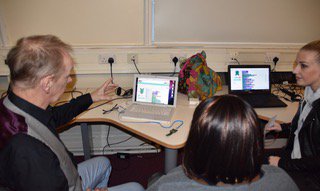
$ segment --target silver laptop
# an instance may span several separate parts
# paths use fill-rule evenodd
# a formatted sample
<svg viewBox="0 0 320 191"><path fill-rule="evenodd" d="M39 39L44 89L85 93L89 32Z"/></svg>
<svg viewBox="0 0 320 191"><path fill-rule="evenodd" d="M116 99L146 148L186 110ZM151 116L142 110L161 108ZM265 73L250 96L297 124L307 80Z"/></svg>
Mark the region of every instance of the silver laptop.
<svg viewBox="0 0 320 191"><path fill-rule="evenodd" d="M149 75L134 75L134 82L133 89L132 104L126 109L122 115L121 114L122 119L133 119L141 121L151 121L166 122L170 122L174 112L174 108L176 107L177 99L177 92L178 78L176 77L159 76Z"/></svg>

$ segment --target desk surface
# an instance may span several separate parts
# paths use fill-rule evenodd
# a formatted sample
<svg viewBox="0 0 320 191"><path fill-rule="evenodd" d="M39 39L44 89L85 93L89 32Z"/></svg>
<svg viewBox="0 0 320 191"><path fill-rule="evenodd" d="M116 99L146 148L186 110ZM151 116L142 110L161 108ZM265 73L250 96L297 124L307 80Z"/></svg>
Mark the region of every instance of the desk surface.
<svg viewBox="0 0 320 191"><path fill-rule="evenodd" d="M147 139L163 146L167 148L174 149L182 148L185 144L188 134L194 110L195 110L196 106L190 105L187 100L187 96L179 93L177 101L177 108L176 108L173 116L172 121L177 120L182 120L184 123L179 129L178 131L170 136L166 136L170 130L162 127L158 124L140 123L135 123L125 122L120 120L118 111L114 111L108 114L103 114L103 109L108 110L112 108L115 104L119 104L123 106L129 105L132 99L120 100L116 100L104 105L91 110L86 111L79 115L73 122L104 122L111 123L127 130ZM260 118L267 120L275 115L277 115L278 122L290 122L296 111L298 107L298 103L293 103L286 101L285 102L289 107L281 108L263 108L255 109ZM227 91L227 87L223 87L223 90L216 93L216 95L224 95ZM88 88L87 92L91 91ZM98 104L97 102L93 107ZM172 127L176 127L177 124Z"/></svg>

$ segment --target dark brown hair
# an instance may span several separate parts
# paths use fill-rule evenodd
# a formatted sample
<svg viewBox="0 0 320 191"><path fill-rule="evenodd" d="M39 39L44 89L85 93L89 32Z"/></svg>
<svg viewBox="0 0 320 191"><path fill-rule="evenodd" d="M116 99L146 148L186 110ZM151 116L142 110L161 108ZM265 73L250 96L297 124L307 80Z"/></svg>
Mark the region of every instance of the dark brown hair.
<svg viewBox="0 0 320 191"><path fill-rule="evenodd" d="M245 181L251 181L254 177L260 173L263 154L263 130L260 126L257 115L251 106L238 97L230 95L225 95L208 99L200 103L197 107L194 113L189 134L184 151L183 166L184 170L188 177L193 178L193 177L205 180L208 183L214 185L220 181L229 184Z"/></svg>
<svg viewBox="0 0 320 191"><path fill-rule="evenodd" d="M10 50L8 54L5 62L8 66L10 71L10 82L13 86L19 84L20 87L25 88L33 88L36 84L42 77L53 74L57 77L63 72L62 68L63 61L65 54L69 54L72 49L69 45L61 41L58 37L51 35L36 35L38 36L33 36L22 38L18 40L16 45Z"/></svg>

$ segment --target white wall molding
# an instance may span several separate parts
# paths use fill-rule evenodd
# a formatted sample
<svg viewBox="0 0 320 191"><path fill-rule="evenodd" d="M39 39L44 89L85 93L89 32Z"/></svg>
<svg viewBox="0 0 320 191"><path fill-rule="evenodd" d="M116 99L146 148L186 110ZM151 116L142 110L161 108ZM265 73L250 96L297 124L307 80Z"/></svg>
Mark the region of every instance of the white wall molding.
<svg viewBox="0 0 320 191"><path fill-rule="evenodd" d="M218 72L226 72L228 63L230 65L230 53L234 52L238 52L238 59L241 64L273 64L271 63L266 63L266 53L276 53L280 56L277 66L277 71L291 71L295 56L301 45L297 44L243 44L238 46L237 44L219 44L221 45L177 46L74 46L74 51L73 56L77 63L75 70L75 74L106 74L110 73L110 69L109 65L104 65L98 64L98 58L99 54L112 54L116 56L116 62L113 66L113 73L117 74L136 73L137 72L133 64L127 62L127 55L130 53L134 53L138 54L138 59L137 66L142 73L168 73L173 72L174 67L170 60L171 55L185 55L189 57L198 52L205 50L207 54L207 64L213 69ZM4 62L6 55L10 48L10 47L0 48L0 75L3 76L8 75L8 69Z"/></svg>

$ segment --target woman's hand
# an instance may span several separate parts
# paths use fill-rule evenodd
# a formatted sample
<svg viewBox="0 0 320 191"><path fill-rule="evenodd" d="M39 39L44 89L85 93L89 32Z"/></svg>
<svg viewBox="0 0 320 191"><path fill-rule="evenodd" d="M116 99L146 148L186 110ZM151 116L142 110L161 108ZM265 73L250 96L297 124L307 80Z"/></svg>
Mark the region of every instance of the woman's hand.
<svg viewBox="0 0 320 191"><path fill-rule="evenodd" d="M93 101L94 102L106 100L109 100L113 97L108 94L113 93L114 93L116 87L118 87L118 85L114 84L112 84L112 79L110 78L101 86L97 89L91 93L91 97Z"/></svg>
<svg viewBox="0 0 320 191"><path fill-rule="evenodd" d="M282 159L278 156L269 156L269 164L274 166L278 166L279 160Z"/></svg>
<svg viewBox="0 0 320 191"><path fill-rule="evenodd" d="M279 123L275 122L274 121L274 125L270 127L268 124L266 124L265 129L267 131L274 131L278 132L282 131L281 125Z"/></svg>

